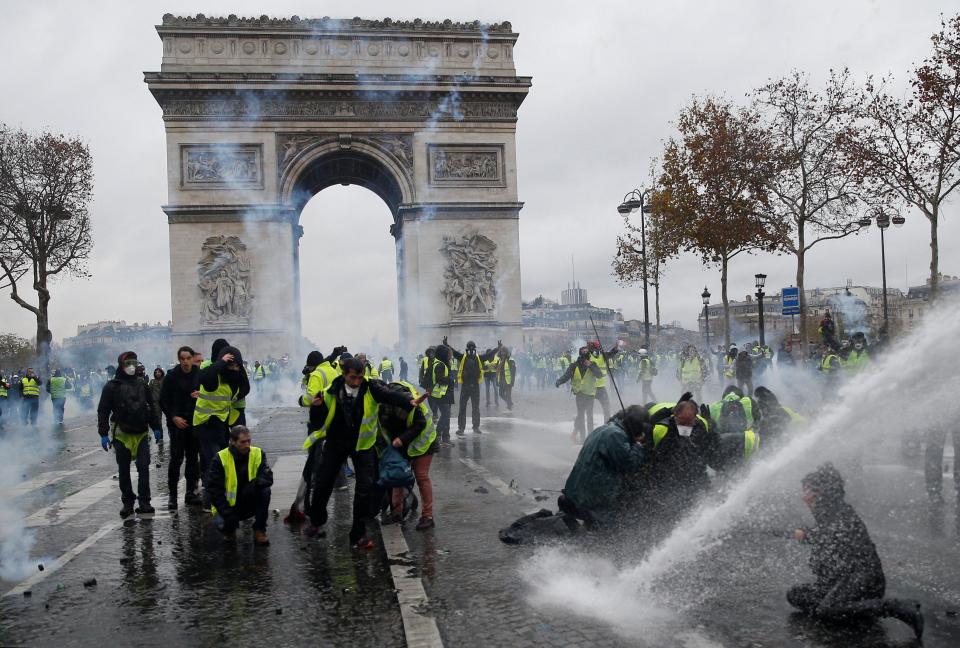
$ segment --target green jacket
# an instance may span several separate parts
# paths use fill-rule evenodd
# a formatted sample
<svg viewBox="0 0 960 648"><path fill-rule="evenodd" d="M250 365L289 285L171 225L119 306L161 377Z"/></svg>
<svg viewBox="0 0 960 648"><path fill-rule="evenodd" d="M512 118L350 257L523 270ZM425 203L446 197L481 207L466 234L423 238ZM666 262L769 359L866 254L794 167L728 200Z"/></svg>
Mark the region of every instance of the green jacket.
<svg viewBox="0 0 960 648"><path fill-rule="evenodd" d="M642 452L640 446L631 442L620 421L612 420L592 432L587 438L563 489L563 493L580 511L589 512L597 522L611 522L621 504L625 484L639 471L642 461Z"/></svg>

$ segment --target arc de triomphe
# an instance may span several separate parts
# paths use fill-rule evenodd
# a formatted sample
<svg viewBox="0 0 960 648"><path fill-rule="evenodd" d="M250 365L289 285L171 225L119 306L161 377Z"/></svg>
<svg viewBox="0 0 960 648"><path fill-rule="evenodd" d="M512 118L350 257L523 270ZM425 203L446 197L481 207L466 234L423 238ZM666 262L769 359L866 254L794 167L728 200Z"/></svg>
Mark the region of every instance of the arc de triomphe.
<svg viewBox="0 0 960 648"><path fill-rule="evenodd" d="M473 337L480 345L499 338L514 345L520 341L520 279L515 140L517 112L531 85L530 77L517 77L513 57L517 37L510 24L367 20L176 17L168 14L157 28L164 49L160 72L145 72L145 82L162 109L167 141L168 204L163 207L169 222L174 340L208 349L213 339L223 336L255 358L300 350L299 214L314 194L333 184L357 184L372 190L387 203L394 220L389 232L395 237L401 346L408 351L418 350L447 334L461 343ZM303 297L321 299L335 309L348 271L364 272L356 267L308 278ZM377 316L377 303L357 313L359 317ZM329 347L337 340L316 340ZM343 245L364 245L361 239Z"/></svg>

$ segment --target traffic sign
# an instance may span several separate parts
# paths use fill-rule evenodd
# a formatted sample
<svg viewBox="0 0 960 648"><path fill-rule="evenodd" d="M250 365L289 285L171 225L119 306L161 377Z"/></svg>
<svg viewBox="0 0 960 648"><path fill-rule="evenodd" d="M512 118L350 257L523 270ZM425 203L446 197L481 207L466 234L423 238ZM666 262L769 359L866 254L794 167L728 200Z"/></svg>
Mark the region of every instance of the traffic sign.
<svg viewBox="0 0 960 648"><path fill-rule="evenodd" d="M799 289L796 287L789 287L781 289L782 315L796 315L800 313L800 304Z"/></svg>

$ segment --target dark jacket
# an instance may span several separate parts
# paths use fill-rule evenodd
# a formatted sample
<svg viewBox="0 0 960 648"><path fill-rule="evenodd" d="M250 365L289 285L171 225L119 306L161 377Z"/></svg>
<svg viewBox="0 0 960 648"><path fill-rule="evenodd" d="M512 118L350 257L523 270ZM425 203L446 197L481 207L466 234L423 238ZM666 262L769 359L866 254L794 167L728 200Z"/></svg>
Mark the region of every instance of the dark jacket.
<svg viewBox="0 0 960 648"><path fill-rule="evenodd" d="M165 416L170 420L176 416L186 419L188 425L192 424L196 399L190 394L199 390L200 382L199 378L201 371L196 367L191 367L190 373L184 373L178 364L165 375L160 394L160 407Z"/></svg>
<svg viewBox="0 0 960 648"><path fill-rule="evenodd" d="M408 375L408 364L402 357L399 362L399 376L401 380L406 380Z"/></svg>
<svg viewBox="0 0 960 648"><path fill-rule="evenodd" d="M215 391L218 387L220 377L237 392L237 399L243 399L250 391L250 383L246 372L243 367L242 360L239 350L230 346L222 348L216 361L200 371L199 378L200 385L209 392ZM240 367L239 371L232 371L227 368L227 363L223 360L223 356L230 353L234 354L234 360Z"/></svg>
<svg viewBox="0 0 960 648"><path fill-rule="evenodd" d="M442 403L455 403L453 386L455 382L455 375L451 373L448 364L436 357L431 363L429 379L431 391L438 385L447 385L448 389L442 397L438 398L431 397L431 399L436 400Z"/></svg>
<svg viewBox="0 0 960 648"><path fill-rule="evenodd" d="M233 446L229 446L234 459L237 476L237 505L241 506L241 501L254 494L254 489L271 487L273 483L273 476L272 471L268 464L266 453L262 453L262 459L254 482L250 483L247 464L250 455L244 455L237 451ZM211 503L223 517L229 517L232 510L226 499L225 480L225 471L219 454L215 454L209 468L206 489Z"/></svg>
<svg viewBox="0 0 960 648"><path fill-rule="evenodd" d="M112 380L104 384L98 407L98 432L101 437L109 435L111 423L115 423L120 431L133 434L144 433L150 428L155 430L161 428L159 408L155 407L151 390L143 380L136 376L127 376L120 367Z"/></svg>
<svg viewBox="0 0 960 648"><path fill-rule="evenodd" d="M717 437L705 427L700 419L696 419L691 434L686 437L680 436L675 417L671 416L660 424L668 426L667 432L657 446L651 450L647 465L646 480L648 489L656 492L662 503L668 503L673 499L688 503L693 501L709 484L706 468L716 453ZM652 448L652 440L648 447Z"/></svg>
<svg viewBox="0 0 960 648"><path fill-rule="evenodd" d="M479 384L483 376L483 363L491 361L496 355L497 349L489 349L482 354L477 354L473 357L477 358L477 363L468 355L451 348L452 355L459 361L462 371L463 384Z"/></svg>
<svg viewBox="0 0 960 648"><path fill-rule="evenodd" d="M613 419L589 434L566 481L563 491L564 496L572 501L577 510L587 513L597 522L612 522L624 498L625 485L633 480L642 465L643 453L641 447L631 441L619 420Z"/></svg>
<svg viewBox="0 0 960 648"><path fill-rule="evenodd" d="M753 361L746 351L741 351L736 359L735 368L735 372L737 380L752 380L753 374Z"/></svg>
<svg viewBox="0 0 960 648"><path fill-rule="evenodd" d="M840 497L823 496L812 513L818 526L805 529L805 542L811 546L810 565L817 579L817 587L826 590L855 572L864 576L882 589L885 584L883 569L875 547L862 520L852 507Z"/></svg>
<svg viewBox="0 0 960 648"><path fill-rule="evenodd" d="M344 376L339 376L332 381L327 391L337 399L337 406L330 427L327 431L327 441L331 443L339 443L351 448L355 448L363 415L363 402L365 394L369 391L377 403L396 406L408 412L410 408L410 395L404 392L391 390L386 384L378 380L364 380L355 398L349 398L344 388ZM326 405L322 400L319 404L310 406L309 419L310 430L318 430L322 428L328 412Z"/></svg>

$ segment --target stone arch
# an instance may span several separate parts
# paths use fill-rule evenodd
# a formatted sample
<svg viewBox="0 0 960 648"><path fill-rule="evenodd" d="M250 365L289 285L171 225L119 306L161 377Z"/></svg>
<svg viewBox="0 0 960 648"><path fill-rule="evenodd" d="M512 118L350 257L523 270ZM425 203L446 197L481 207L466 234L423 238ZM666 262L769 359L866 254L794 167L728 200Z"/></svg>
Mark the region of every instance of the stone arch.
<svg viewBox="0 0 960 648"><path fill-rule="evenodd" d="M405 353L415 352L447 335L455 345L501 339L511 345L521 342L518 187L515 136L518 110L530 87L530 77L517 76L513 56L518 37L508 22L484 25L478 22L253 18L180 17L167 14L157 29L163 47L160 71L144 73L146 85L162 109L167 141L168 201L163 207L170 229L173 341L208 348L213 339L226 337L254 358L301 350L298 274L300 212L309 198L334 183L361 185L379 195L391 209L397 256L400 344Z"/></svg>
<svg viewBox="0 0 960 648"><path fill-rule="evenodd" d="M401 205L415 203L415 193L411 169L405 167L400 156L375 141L351 137L345 143L343 139L320 138L316 141L306 145L292 157L282 169L278 189L278 203L293 209L298 213L310 198L333 184L354 184L365 187L381 197L389 207L396 223Z"/></svg>

